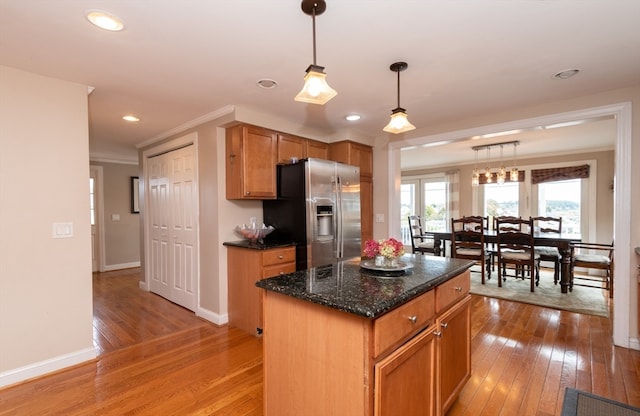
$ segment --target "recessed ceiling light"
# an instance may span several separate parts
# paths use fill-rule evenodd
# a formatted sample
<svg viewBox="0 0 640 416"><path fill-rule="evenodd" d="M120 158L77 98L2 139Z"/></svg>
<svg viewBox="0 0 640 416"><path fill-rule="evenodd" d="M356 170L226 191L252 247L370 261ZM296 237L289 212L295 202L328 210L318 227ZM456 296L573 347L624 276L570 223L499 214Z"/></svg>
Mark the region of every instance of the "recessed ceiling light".
<svg viewBox="0 0 640 416"><path fill-rule="evenodd" d="M350 114L346 116L345 119L349 121L357 121L361 119L361 116L357 114Z"/></svg>
<svg viewBox="0 0 640 416"><path fill-rule="evenodd" d="M563 79L561 80L567 79L579 73L581 71L578 69L568 69L555 73L552 78L559 79Z"/></svg>
<svg viewBox="0 0 640 416"><path fill-rule="evenodd" d="M112 14L105 11L99 10L89 10L86 15L88 20L93 24L103 29L111 31L119 31L123 30L124 26L122 19Z"/></svg>
<svg viewBox="0 0 640 416"><path fill-rule="evenodd" d="M258 86L265 89L272 89L276 87L277 86L277 82L271 79L261 79L257 81Z"/></svg>
<svg viewBox="0 0 640 416"><path fill-rule="evenodd" d="M130 122L139 122L140 120L139 118L133 115L126 115L121 118L123 119Z"/></svg>

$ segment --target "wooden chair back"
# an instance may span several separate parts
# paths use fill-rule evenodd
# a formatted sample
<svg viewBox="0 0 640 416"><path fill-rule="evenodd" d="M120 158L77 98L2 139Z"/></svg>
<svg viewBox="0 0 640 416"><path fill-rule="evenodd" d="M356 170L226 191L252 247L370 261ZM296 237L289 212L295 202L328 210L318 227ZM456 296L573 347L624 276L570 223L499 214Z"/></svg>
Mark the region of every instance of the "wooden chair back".
<svg viewBox="0 0 640 416"><path fill-rule="evenodd" d="M532 218L534 223L534 229L542 233L555 233L562 234L562 217L554 217L538 216Z"/></svg>
<svg viewBox="0 0 640 416"><path fill-rule="evenodd" d="M423 230L420 216L413 215L408 217L411 244L412 246L412 253L430 253L434 254L435 252L433 236L426 233Z"/></svg>
<svg viewBox="0 0 640 416"><path fill-rule="evenodd" d="M571 291L574 285L607 289L609 292L609 297L613 298L613 280L614 258L614 244L586 243L571 243L571 279L569 289ZM591 269L602 270L606 273L602 277L591 275L582 276L574 273L575 267ZM581 283L575 283L576 280Z"/></svg>
<svg viewBox="0 0 640 416"><path fill-rule="evenodd" d="M485 269L488 265L484 239L485 221L482 217L469 217L471 216L457 219L451 218L451 229L452 233L451 240L451 257L473 260L481 266L481 278L483 285L485 282Z"/></svg>
<svg viewBox="0 0 640 416"><path fill-rule="evenodd" d="M501 286L506 269L506 265L512 265L516 271L521 272L524 279L526 269L530 272L531 284L531 291L534 292L534 285L539 284L539 256L534 252L533 220L514 217L499 217L496 222L497 238L497 246L498 268L499 286Z"/></svg>

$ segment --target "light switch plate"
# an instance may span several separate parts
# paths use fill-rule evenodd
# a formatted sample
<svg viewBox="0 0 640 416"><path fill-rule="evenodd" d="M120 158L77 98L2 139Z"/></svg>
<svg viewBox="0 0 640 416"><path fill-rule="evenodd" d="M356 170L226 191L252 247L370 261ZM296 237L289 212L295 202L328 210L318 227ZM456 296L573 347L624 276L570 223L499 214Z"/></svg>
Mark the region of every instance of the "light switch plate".
<svg viewBox="0 0 640 416"><path fill-rule="evenodd" d="M73 237L73 223L53 223L53 238L69 238Z"/></svg>
<svg viewBox="0 0 640 416"><path fill-rule="evenodd" d="M385 219L385 215L382 213L378 213L375 215L375 219L376 223L384 223Z"/></svg>

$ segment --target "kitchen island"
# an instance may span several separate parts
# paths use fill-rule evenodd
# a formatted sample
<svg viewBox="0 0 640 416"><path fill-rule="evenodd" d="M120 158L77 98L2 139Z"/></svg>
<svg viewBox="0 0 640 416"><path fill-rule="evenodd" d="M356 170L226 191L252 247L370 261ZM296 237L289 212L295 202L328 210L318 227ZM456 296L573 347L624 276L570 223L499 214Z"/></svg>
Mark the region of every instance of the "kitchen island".
<svg viewBox="0 0 640 416"><path fill-rule="evenodd" d="M264 411L265 416L306 415L351 415L381 416L444 415L470 376L470 277L468 269L474 263L466 260L408 254L400 258L402 264L411 266L404 272L385 273L362 267L359 258L262 280L255 284L263 289Z"/></svg>

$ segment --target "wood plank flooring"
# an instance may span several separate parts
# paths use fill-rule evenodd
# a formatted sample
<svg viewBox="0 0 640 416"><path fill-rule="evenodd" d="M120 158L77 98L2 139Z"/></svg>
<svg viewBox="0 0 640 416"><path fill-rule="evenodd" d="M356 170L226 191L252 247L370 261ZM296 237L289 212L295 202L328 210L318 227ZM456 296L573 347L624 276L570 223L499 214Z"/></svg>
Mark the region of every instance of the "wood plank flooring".
<svg viewBox="0 0 640 416"><path fill-rule="evenodd" d="M153 294L138 289L139 268L94 275L94 342L101 355L94 361L0 390L0 415L262 415L262 340L235 328L219 327L198 318L192 313ZM612 346L609 319L476 296L472 298L472 376L448 415L560 415L565 386L573 387L640 407L640 352Z"/></svg>

